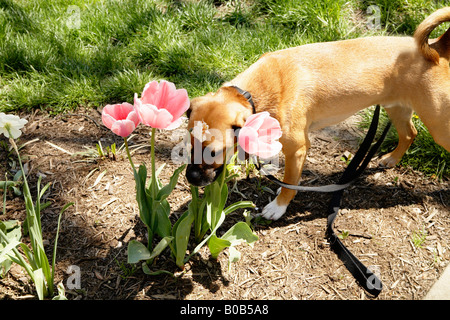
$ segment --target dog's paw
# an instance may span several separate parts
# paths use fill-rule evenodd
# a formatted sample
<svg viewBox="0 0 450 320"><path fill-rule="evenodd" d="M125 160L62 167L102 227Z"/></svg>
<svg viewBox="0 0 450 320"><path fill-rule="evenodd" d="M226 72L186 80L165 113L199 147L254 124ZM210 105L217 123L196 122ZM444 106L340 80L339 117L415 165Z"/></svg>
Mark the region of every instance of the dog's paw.
<svg viewBox="0 0 450 320"><path fill-rule="evenodd" d="M286 212L287 206L277 204L277 200L275 199L267 205L264 208L261 214L259 215L266 219L271 220L277 220Z"/></svg>
<svg viewBox="0 0 450 320"><path fill-rule="evenodd" d="M381 159L379 163L380 166L384 168L393 168L398 163L398 159L390 154L385 154Z"/></svg>

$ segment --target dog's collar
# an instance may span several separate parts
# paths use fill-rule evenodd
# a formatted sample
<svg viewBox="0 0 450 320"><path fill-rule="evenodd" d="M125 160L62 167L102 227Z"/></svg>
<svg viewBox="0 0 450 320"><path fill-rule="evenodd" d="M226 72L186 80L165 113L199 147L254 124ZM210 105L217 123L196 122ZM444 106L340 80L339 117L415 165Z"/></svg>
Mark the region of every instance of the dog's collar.
<svg viewBox="0 0 450 320"><path fill-rule="evenodd" d="M255 106L251 95L249 92L242 89L236 86L233 85L229 87L235 88L241 95L243 95L250 104L251 105L253 114L257 113L256 112Z"/></svg>

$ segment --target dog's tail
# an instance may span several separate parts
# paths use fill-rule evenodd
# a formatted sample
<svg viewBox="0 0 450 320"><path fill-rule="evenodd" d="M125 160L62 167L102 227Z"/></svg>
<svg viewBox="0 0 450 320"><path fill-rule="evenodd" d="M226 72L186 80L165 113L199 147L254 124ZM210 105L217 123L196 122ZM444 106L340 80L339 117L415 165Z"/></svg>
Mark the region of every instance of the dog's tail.
<svg viewBox="0 0 450 320"><path fill-rule="evenodd" d="M450 28L442 35L437 39L431 40L432 44L431 47L428 40L430 34L436 27L442 23L450 21L450 7L445 7L436 11L425 19L418 27L415 32L414 37L420 51L425 58L426 59L439 65L439 58L443 56L449 59L450 53Z"/></svg>

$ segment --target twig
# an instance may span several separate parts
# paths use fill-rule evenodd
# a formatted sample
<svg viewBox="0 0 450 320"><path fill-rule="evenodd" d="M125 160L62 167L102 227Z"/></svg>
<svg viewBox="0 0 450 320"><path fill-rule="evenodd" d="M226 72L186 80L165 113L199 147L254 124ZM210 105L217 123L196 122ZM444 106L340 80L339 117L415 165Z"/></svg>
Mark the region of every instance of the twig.
<svg viewBox="0 0 450 320"><path fill-rule="evenodd" d="M61 115L61 117L68 116L75 116L84 117L92 121L99 129L102 129L109 130L105 127L100 125L96 120L89 116L84 114L80 114L69 113Z"/></svg>
<svg viewBox="0 0 450 320"><path fill-rule="evenodd" d="M67 154L72 155L74 154L70 152L50 142L46 141L45 142L45 143Z"/></svg>

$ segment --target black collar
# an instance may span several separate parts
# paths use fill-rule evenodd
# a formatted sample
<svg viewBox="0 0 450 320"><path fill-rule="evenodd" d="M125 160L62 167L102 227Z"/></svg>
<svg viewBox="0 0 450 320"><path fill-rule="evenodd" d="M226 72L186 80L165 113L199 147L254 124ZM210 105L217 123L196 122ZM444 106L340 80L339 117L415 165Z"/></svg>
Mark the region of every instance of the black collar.
<svg viewBox="0 0 450 320"><path fill-rule="evenodd" d="M230 87L232 87L236 89L239 93L245 97L250 104L251 105L253 114L257 113L256 112L255 106L251 95L248 91L242 90L242 89L234 85Z"/></svg>

